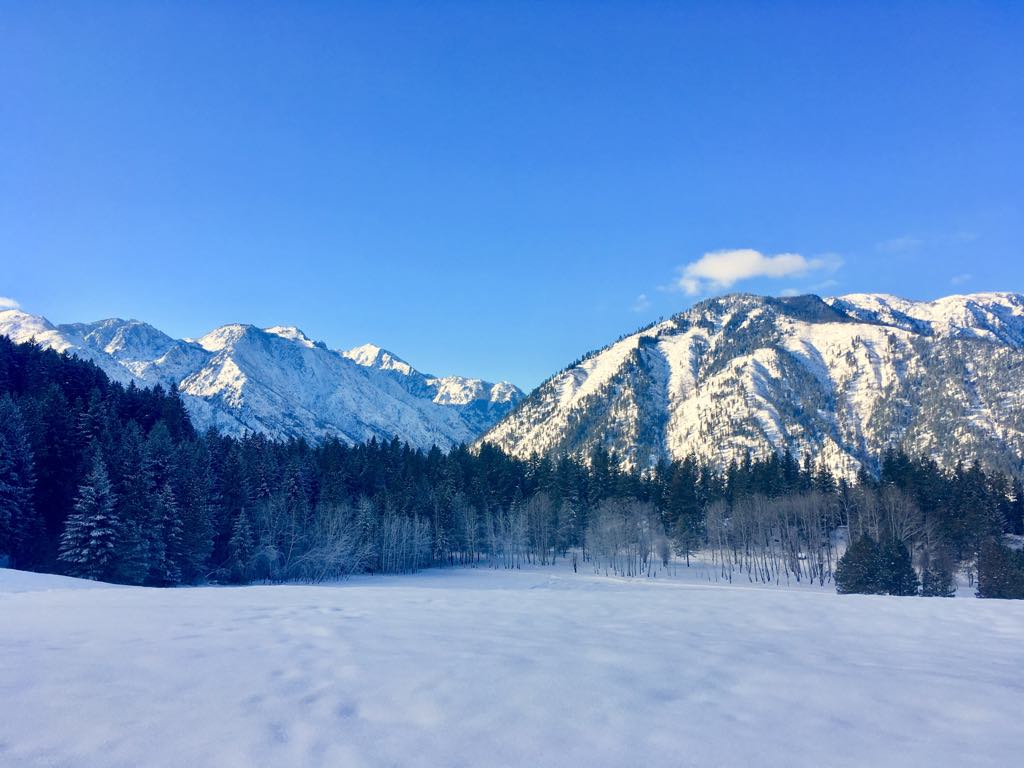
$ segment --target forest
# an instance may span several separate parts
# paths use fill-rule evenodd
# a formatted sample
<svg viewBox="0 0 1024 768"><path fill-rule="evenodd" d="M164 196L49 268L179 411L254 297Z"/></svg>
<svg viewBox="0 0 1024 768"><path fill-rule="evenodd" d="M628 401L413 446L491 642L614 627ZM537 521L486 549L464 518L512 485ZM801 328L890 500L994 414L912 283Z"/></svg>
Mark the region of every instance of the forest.
<svg viewBox="0 0 1024 768"><path fill-rule="evenodd" d="M687 566L698 556L724 581L834 584L839 592L952 596L957 572L964 575L980 597L1024 597L1024 554L1007 543L1024 534L1024 493L1020 480L986 471L975 461L944 469L930 459L891 451L882 457L879 477L862 473L852 482L834 477L811 460L784 453L745 458L720 471L691 459L661 463L644 472L621 471L615 456L599 448L584 462L570 458L515 460L493 447L415 450L397 439L350 445L338 442L275 441L256 433L237 439L211 432L197 435L177 391L113 383L90 362L0 337L0 565L121 583L163 586L210 583L321 581L362 573L400 573L441 566L517 568L571 558L574 568L625 576L655 575L661 568Z"/></svg>

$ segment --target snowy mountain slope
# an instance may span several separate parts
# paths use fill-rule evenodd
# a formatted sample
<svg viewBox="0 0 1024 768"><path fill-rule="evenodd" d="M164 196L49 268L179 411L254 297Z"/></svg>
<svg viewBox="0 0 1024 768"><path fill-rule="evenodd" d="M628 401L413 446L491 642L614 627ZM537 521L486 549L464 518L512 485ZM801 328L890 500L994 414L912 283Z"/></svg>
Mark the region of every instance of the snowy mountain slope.
<svg viewBox="0 0 1024 768"><path fill-rule="evenodd" d="M174 339L148 324L135 320L109 319L92 323L78 323L59 326L63 331L81 337L91 352L108 356L120 366L128 371L137 382L149 385L160 383L166 385L177 384L190 372L205 364L210 355L196 343Z"/></svg>
<svg viewBox="0 0 1024 768"><path fill-rule="evenodd" d="M233 435L255 430L279 438L302 437L315 442L332 436L348 442L399 437L421 448L470 442L508 412L523 394L507 382L496 385L475 379L424 376L406 363L389 367L359 361L312 340L295 327L277 326L265 329L243 324L225 325L196 340L177 340L140 321L119 319L55 326L42 318L11 309L0 313L0 333L22 343L34 338L38 344L94 361L113 379L126 383L176 385L199 430L213 427Z"/></svg>
<svg viewBox="0 0 1024 768"><path fill-rule="evenodd" d="M348 441L363 441L371 437L388 438L396 434L419 446L443 445L472 440L475 435L455 412L409 395L388 378L359 367L341 355L311 341L295 329L260 329L243 324L222 327L198 340L198 344L213 355L202 368L183 379L179 387L183 395L199 402L192 407L202 422L205 415L215 427L228 432L246 427L279 436L303 436L316 441L334 435Z"/></svg>
<svg viewBox="0 0 1024 768"><path fill-rule="evenodd" d="M404 376L408 376L415 372L411 365L387 350L372 344L365 344L348 350L341 350L342 355L365 367L375 368L381 370L394 371Z"/></svg>
<svg viewBox="0 0 1024 768"><path fill-rule="evenodd" d="M627 466L649 466L661 458L680 458L692 454L721 466L749 451L755 455L785 448L823 460L833 471L849 477L863 464L873 471L877 456L890 446L926 452L946 464L977 456L991 467L1021 473L1024 442L1024 297L1011 294L979 294L923 303L882 296L857 295L825 300L812 296L777 299L745 295L714 298L604 348L548 380L482 438L518 456L567 453L585 457L598 445L617 452Z"/></svg>
<svg viewBox="0 0 1024 768"><path fill-rule="evenodd" d="M955 295L929 302L911 301L883 294L854 294L826 299L831 306L859 320L894 326L925 335L985 338L1019 347L1024 346L1024 296L1011 293L992 292L967 295Z"/></svg>
<svg viewBox="0 0 1024 768"><path fill-rule="evenodd" d="M43 317L32 315L17 309L0 310L0 335L8 336L17 343L25 343L33 340L42 346L63 353L65 352L95 363L112 379L124 383L133 379L132 374L106 353L98 352L71 326L55 326Z"/></svg>
<svg viewBox="0 0 1024 768"><path fill-rule="evenodd" d="M340 353L362 366L384 372L412 395L430 399L433 403L454 408L478 435L506 415L524 395L520 390L508 382L490 383L480 379L457 376L446 376L440 377L422 373L394 354L375 345L366 344Z"/></svg>

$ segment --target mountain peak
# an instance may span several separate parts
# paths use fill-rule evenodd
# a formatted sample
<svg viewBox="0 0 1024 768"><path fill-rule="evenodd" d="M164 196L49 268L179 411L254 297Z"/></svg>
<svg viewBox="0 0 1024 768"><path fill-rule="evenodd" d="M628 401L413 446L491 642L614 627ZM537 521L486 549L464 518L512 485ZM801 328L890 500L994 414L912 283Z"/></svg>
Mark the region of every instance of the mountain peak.
<svg viewBox="0 0 1024 768"><path fill-rule="evenodd" d="M63 325L58 327L80 336L89 347L121 359L151 359L162 355L178 342L149 324L133 319L109 318L91 323L76 323Z"/></svg>
<svg viewBox="0 0 1024 768"><path fill-rule="evenodd" d="M0 327L4 327L4 334L9 336L16 341L27 341L31 338L31 334L51 333L57 331L56 327L45 318L27 313L20 309L13 308L0 310Z"/></svg>
<svg viewBox="0 0 1024 768"><path fill-rule="evenodd" d="M273 326L263 329L264 332L273 335L292 341L296 342L308 348L317 347L317 343L312 340L298 328L293 326Z"/></svg>
<svg viewBox="0 0 1024 768"><path fill-rule="evenodd" d="M408 376L418 372L411 365L391 352L370 342L350 349L339 351L343 356L364 367L395 371L403 375Z"/></svg>
<svg viewBox="0 0 1024 768"><path fill-rule="evenodd" d="M204 349L211 352L218 352L226 347L236 343L244 336L253 332L260 332L258 328L250 324L233 323L221 326L200 337L196 342Z"/></svg>

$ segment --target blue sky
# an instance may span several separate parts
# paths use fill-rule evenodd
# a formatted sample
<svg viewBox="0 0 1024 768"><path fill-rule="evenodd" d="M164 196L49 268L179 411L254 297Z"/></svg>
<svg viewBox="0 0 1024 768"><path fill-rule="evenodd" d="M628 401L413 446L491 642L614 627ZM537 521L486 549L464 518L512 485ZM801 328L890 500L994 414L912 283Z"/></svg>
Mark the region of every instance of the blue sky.
<svg viewBox="0 0 1024 768"><path fill-rule="evenodd" d="M375 341L428 371L510 379L527 389L584 352L707 295L736 290L768 293L884 291L921 299L975 290L1024 290L1024 3L572 3L551 0L533 3L4 3L0 12L0 295L57 322L117 316L141 318L176 336L196 336L222 323L292 324L335 347Z"/></svg>

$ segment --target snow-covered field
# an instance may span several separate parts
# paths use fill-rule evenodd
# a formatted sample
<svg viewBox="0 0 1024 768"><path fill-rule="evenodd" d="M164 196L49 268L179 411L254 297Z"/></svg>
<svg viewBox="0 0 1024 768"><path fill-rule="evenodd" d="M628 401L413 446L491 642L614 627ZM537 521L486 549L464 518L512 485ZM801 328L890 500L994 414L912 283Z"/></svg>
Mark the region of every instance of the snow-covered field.
<svg viewBox="0 0 1024 768"><path fill-rule="evenodd" d="M404 577L358 579L339 585L158 590L101 586L68 579L0 570L0 765L7 766L872 766L1019 766L1024 749L1024 602L837 596L826 590L728 587L662 579L623 581L559 569L521 572L446 570Z"/></svg>

